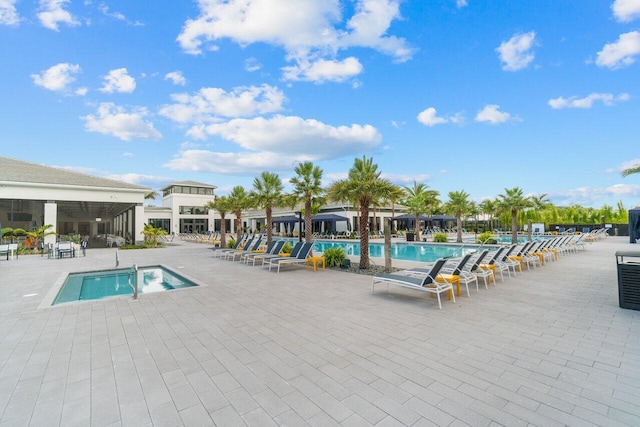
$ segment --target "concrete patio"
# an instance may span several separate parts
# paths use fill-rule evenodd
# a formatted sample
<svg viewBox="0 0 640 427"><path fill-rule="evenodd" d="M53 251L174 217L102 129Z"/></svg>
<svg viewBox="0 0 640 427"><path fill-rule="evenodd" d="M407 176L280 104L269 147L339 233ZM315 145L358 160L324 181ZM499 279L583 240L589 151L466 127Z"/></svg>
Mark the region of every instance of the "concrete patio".
<svg viewBox="0 0 640 427"><path fill-rule="evenodd" d="M119 251L120 266L166 264L205 284L196 288L144 295L138 300L123 298L38 308L62 273L115 267L115 249L88 249L86 257L56 260L32 255L0 263L0 426L207 426L277 425L416 426L640 426L640 312L618 308L615 251L635 249L625 237L613 237L592 243L584 250L485 289L443 303L442 311L429 295L396 287L370 294L371 277L336 271L289 270L279 273L213 258L208 246L190 242L162 249Z"/></svg>

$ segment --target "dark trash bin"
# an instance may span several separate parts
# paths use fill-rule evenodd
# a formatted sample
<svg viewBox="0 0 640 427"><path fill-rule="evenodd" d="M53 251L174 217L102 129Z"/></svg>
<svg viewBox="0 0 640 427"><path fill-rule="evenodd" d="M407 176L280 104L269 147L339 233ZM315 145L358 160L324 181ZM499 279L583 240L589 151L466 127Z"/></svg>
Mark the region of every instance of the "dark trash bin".
<svg viewBox="0 0 640 427"><path fill-rule="evenodd" d="M406 241L415 241L415 233L411 232L407 232L406 235Z"/></svg>
<svg viewBox="0 0 640 427"><path fill-rule="evenodd" d="M616 256L618 280L619 306L626 309L640 310L640 251L616 251Z"/></svg>

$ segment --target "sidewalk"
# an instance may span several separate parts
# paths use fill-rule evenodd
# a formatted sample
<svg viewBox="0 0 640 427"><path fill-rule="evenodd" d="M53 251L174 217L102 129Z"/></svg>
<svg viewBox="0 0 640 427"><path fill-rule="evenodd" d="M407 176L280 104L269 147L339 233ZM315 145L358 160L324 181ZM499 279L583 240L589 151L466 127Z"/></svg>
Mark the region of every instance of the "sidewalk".
<svg viewBox="0 0 640 427"><path fill-rule="evenodd" d="M396 287L370 294L371 277L330 270L315 272L298 268L277 273L213 258L209 246L191 242L162 249L119 251L120 266L166 264L206 285L195 288L144 295L138 301L122 298L37 309L62 272L106 269L115 267L115 249L88 249L86 258L56 259L28 255L0 263L0 426L146 426L326 425L553 426L640 426L640 312L618 308L615 251L636 249L624 237L613 237L587 245L587 250L498 283L454 302L443 300L442 310L426 294Z"/></svg>

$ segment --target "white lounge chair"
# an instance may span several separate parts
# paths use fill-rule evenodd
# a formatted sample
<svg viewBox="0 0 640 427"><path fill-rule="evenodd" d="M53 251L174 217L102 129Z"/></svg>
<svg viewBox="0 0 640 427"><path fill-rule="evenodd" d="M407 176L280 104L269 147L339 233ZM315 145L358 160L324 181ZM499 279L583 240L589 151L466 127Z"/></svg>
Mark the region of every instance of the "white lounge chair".
<svg viewBox="0 0 640 427"><path fill-rule="evenodd" d="M441 309L441 302L440 293L449 292L455 303L455 297L452 284L444 279L441 283L437 279L447 259L441 258L434 263L429 272L422 277L417 277L400 274L386 274L373 277L372 288L371 293L374 294L376 283L383 283L395 285L426 292L437 295L439 308Z"/></svg>

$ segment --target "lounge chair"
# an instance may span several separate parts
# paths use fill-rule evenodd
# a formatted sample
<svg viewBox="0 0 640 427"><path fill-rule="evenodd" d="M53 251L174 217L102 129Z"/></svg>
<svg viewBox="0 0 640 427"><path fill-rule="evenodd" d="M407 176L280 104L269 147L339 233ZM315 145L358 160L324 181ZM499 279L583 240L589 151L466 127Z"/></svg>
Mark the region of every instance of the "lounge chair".
<svg viewBox="0 0 640 427"><path fill-rule="evenodd" d="M277 265L277 271L279 274L281 266L286 265L290 265L292 266L298 264L306 265L307 259L311 253L313 243L303 243L303 244L296 256L282 257L274 258L269 260L269 272L273 266Z"/></svg>
<svg viewBox="0 0 640 427"><path fill-rule="evenodd" d="M271 255L266 255L262 257L262 266L264 269L265 265L269 265L270 260L273 259L286 257L283 255L279 252L279 253ZM299 241L294 245L291 252L288 256L289 257L297 257L298 254L302 247L304 243Z"/></svg>
<svg viewBox="0 0 640 427"><path fill-rule="evenodd" d="M280 252L285 243L285 240L279 240L277 241L273 241L271 247L266 249L266 251L262 253L257 253L255 252L244 255L244 263L248 265L251 260L253 266L255 266L257 261L272 256L277 256Z"/></svg>
<svg viewBox="0 0 640 427"><path fill-rule="evenodd" d="M453 265L449 266L446 264L453 260L448 260L444 267L441 269L440 274L435 280L445 280L456 286L456 295L460 296L460 284L461 280L460 276L463 269L474 253L468 253L461 258L457 259ZM429 273L433 264L427 268L415 268L403 271L403 273L412 276L421 277L425 274ZM467 290L468 297L470 297L468 286L469 281L463 280Z"/></svg>
<svg viewBox="0 0 640 427"><path fill-rule="evenodd" d="M233 252L226 252L224 259L233 261L237 260L241 260L243 256L254 251L258 250L263 243L261 238L259 236L253 240L251 244L245 245L242 250L237 251Z"/></svg>
<svg viewBox="0 0 640 427"><path fill-rule="evenodd" d="M214 257L222 258L227 256L226 255L226 254L232 252L241 251L242 249L253 242L253 238L246 238L246 239L238 241L235 244L232 248L220 249L214 252Z"/></svg>
<svg viewBox="0 0 640 427"><path fill-rule="evenodd" d="M496 284L496 270L500 271L502 281L504 282L504 278L501 270L496 268L495 264L499 259L506 248L505 246L501 246L497 251L493 253L492 257L486 263L480 264L476 274L480 275L481 274L486 274L487 271L491 273L489 276L490 278L491 276Z"/></svg>
<svg viewBox="0 0 640 427"><path fill-rule="evenodd" d="M447 259L441 258L434 263L429 272L422 277L417 277L400 274L386 274L373 277L371 294L374 294L376 283L386 283L388 288L389 284L405 287L416 290L427 292L437 296L439 308L441 309L441 302L440 293L449 292L455 303L455 296L453 293L453 287L451 283L444 280L440 283L437 279Z"/></svg>
<svg viewBox="0 0 640 427"><path fill-rule="evenodd" d="M478 277L483 278L485 284L485 288L488 289L487 277L493 274L490 270L484 271L479 267L482 262L489 252L488 248L481 251L476 258L471 259L467 262L465 266L460 272L460 280L466 284L475 282L477 292L479 292L479 288Z"/></svg>
<svg viewBox="0 0 640 427"><path fill-rule="evenodd" d="M210 249L214 251L213 257L220 257L226 252L230 250L235 250L247 240L242 238L237 240L231 248L225 247L215 247Z"/></svg>

